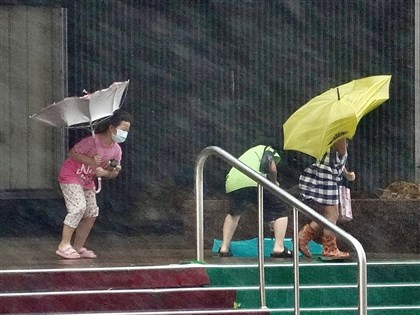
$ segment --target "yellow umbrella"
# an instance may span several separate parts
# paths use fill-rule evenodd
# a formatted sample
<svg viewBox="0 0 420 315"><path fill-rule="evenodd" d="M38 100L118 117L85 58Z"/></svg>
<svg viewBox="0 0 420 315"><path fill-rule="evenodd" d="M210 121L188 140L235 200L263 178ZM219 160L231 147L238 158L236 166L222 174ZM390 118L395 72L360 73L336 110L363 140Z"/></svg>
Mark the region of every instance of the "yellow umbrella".
<svg viewBox="0 0 420 315"><path fill-rule="evenodd" d="M314 98L300 108L293 114L289 118L283 125L284 137L284 150L294 150L302 152L319 159L329 148L333 144L340 139L345 138L352 139L356 131L357 126L362 117L389 99L389 87L391 75L378 75L355 80L340 86L333 88Z"/></svg>

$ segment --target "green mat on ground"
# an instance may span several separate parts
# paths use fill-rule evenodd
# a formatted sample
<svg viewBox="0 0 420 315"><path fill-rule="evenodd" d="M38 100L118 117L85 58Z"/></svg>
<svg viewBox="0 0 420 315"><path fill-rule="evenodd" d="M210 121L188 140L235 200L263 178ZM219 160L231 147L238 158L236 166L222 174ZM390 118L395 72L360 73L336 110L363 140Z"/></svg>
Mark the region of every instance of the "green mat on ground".
<svg viewBox="0 0 420 315"><path fill-rule="evenodd" d="M252 239L244 240L232 241L230 246L230 250L233 256L242 257L258 257L258 238L254 238ZM274 244L274 239L268 238L264 238L264 256L269 257L272 251ZM311 240L308 245L309 249L313 255L322 255L322 245L318 244ZM214 239L212 251L213 253L217 253L221 245L222 241L217 239ZM286 238L284 241L284 246L291 250L293 249L293 245L290 238ZM301 253L298 254L301 255Z"/></svg>

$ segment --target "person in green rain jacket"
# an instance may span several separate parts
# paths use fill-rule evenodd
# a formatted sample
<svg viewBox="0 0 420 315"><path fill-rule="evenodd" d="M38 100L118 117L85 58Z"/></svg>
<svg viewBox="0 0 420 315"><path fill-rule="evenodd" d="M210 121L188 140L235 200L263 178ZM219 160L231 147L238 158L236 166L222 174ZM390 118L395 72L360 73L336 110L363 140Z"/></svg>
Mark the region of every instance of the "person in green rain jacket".
<svg viewBox="0 0 420 315"><path fill-rule="evenodd" d="M223 227L223 238L219 253L219 257L227 257L232 256L230 249L230 244L237 227L242 214L249 204L258 205L258 191L256 182L235 168L231 168L226 178L226 192L228 196L229 206ZM275 241L271 257L278 258L289 258L293 257L293 253L287 248L283 244L288 222L287 211L287 206L277 197L264 189L263 195L264 215L264 221L268 221L272 226L274 231ZM277 165L281 160L280 156L271 146L259 145L248 149L243 155L239 157L239 160L256 171L265 176L271 181L279 185L277 178Z"/></svg>

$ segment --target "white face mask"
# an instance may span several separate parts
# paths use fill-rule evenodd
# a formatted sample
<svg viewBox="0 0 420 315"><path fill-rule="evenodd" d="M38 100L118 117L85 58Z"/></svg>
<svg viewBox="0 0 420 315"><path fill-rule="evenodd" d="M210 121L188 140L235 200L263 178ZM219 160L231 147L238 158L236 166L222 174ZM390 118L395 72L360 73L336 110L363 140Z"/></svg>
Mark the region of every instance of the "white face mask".
<svg viewBox="0 0 420 315"><path fill-rule="evenodd" d="M129 132L116 128L115 128L117 132L116 134L112 133L112 140L117 143L122 143L126 140L128 133Z"/></svg>

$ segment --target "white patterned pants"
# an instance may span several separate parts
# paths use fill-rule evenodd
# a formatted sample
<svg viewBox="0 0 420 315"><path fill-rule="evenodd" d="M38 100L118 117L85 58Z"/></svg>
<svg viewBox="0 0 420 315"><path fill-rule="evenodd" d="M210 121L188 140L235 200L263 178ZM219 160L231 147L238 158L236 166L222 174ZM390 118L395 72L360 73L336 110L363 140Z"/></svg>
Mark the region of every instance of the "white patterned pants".
<svg viewBox="0 0 420 315"><path fill-rule="evenodd" d="M64 184L60 183L60 187L62 191L64 198L68 214L67 214L63 223L68 226L73 228L77 228L82 218L91 217L97 217L99 213L99 208L96 202L96 194L94 189L86 190L81 185L77 184Z"/></svg>

